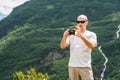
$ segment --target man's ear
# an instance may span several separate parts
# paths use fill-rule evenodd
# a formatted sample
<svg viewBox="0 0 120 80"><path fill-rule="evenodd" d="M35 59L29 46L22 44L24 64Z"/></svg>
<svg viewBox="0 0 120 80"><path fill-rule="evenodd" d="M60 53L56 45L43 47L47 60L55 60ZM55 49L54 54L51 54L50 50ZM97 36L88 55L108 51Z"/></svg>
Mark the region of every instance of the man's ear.
<svg viewBox="0 0 120 80"><path fill-rule="evenodd" d="M86 24L87 26L89 22L87 20Z"/></svg>

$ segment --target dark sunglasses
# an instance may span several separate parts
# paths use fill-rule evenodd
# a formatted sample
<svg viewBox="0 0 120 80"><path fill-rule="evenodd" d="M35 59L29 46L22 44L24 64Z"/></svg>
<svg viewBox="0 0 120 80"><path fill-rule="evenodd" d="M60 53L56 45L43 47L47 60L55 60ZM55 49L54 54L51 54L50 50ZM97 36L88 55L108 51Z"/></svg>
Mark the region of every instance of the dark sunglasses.
<svg viewBox="0 0 120 80"><path fill-rule="evenodd" d="M75 21L78 23L85 23L87 21Z"/></svg>

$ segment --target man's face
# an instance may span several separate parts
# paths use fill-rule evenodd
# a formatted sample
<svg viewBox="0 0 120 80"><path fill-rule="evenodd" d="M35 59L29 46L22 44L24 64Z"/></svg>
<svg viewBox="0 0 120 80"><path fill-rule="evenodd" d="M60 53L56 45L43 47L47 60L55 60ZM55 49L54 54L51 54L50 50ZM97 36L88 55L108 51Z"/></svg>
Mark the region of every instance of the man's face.
<svg viewBox="0 0 120 80"><path fill-rule="evenodd" d="M88 22L88 21L81 17L81 19L80 17L77 21L77 25L80 27L84 27L87 26Z"/></svg>

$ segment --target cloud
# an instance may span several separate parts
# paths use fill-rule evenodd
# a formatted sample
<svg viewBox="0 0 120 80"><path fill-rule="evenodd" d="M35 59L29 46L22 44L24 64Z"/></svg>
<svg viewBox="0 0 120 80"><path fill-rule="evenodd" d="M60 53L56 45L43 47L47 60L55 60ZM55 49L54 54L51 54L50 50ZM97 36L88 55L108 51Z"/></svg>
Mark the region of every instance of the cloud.
<svg viewBox="0 0 120 80"><path fill-rule="evenodd" d="M12 12L13 8L18 6L22 4L27 1L30 1L28 0L0 0L0 13L7 15L8 15Z"/></svg>

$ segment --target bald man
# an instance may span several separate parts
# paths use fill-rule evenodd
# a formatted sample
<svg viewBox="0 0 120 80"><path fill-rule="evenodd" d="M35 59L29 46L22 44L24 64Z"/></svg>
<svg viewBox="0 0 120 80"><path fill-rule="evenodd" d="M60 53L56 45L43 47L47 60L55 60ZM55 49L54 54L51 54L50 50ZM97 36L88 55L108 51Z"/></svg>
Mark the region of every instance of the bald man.
<svg viewBox="0 0 120 80"><path fill-rule="evenodd" d="M69 73L69 80L94 80L93 75L93 73L91 63L91 53L95 46L96 48L97 44L97 37L95 33L88 30L87 31L88 19L86 15L79 15L77 18L77 22L76 20L77 24L76 26L75 33L73 30L73 34L72 32L71 34L69 30L66 30L63 34L63 36L61 40L60 45L61 49L63 49L67 47L69 44L70 46L70 57L68 66L69 68L68 67Z"/></svg>

